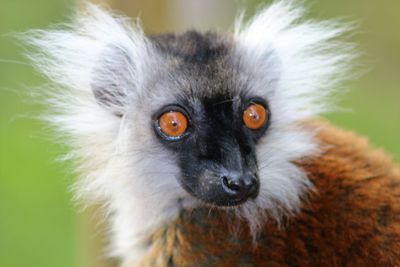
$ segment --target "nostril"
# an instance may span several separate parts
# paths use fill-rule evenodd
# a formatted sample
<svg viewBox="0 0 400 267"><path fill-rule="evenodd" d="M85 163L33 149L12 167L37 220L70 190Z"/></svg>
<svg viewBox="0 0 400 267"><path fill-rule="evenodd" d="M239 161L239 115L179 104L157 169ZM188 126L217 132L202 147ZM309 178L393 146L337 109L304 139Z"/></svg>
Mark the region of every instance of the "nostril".
<svg viewBox="0 0 400 267"><path fill-rule="evenodd" d="M233 191L238 191L240 190L242 186L237 182L239 181L235 181L229 177L225 175L223 176L222 177L222 181L224 185L228 188Z"/></svg>

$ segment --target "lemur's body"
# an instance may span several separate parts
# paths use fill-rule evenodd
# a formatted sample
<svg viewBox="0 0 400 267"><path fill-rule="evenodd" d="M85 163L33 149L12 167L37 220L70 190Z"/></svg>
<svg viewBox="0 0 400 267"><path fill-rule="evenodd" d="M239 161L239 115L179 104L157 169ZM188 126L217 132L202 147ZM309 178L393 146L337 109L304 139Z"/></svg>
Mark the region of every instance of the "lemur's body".
<svg viewBox="0 0 400 267"><path fill-rule="evenodd" d="M32 57L39 68L62 89L53 91L50 103L55 109L49 119L65 135L72 148L72 155L80 164L78 169L84 178L77 185L78 196L104 202L111 224L111 255L121 258L122 266L248 266L395 266L400 263L399 240L399 171L382 153L369 151L364 141L323 124L309 121L326 109L325 97L350 74L348 63L356 54L350 45L336 40L347 28L336 22L301 22L302 10L291 7L291 1L281 1L262 11L247 24L237 23L234 34L192 32L146 37L138 27L91 5L68 29L34 32L30 41L42 51Z"/></svg>

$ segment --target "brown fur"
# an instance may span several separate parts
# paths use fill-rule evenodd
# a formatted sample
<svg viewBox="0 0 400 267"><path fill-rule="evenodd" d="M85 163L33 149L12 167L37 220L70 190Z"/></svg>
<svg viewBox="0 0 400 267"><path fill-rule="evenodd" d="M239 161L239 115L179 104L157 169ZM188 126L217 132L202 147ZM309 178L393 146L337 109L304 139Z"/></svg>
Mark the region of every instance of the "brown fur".
<svg viewBox="0 0 400 267"><path fill-rule="evenodd" d="M317 194L310 194L309 201L303 204L300 213L289 219L280 230L272 220L262 229L256 248L252 244L252 240L245 223L235 232L231 228L239 223L229 212L205 208L183 212L177 220L154 234L152 248L143 260L137 266L146 267L163 266L217 266L222 267L239 266L243 267L248 266L400 266L400 171L383 152L371 150L365 139L332 127L325 123L313 122L307 126L313 129L320 128L317 137L324 151L319 156L297 163L304 169L315 186Z"/></svg>

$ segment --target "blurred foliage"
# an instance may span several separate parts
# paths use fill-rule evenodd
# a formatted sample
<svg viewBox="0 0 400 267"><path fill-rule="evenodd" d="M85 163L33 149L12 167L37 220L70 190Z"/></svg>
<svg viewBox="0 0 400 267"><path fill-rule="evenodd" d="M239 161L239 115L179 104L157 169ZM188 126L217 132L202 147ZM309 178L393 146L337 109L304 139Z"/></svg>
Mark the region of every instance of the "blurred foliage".
<svg viewBox="0 0 400 267"><path fill-rule="evenodd" d="M72 9L72 0L37 0L33 1L13 0L0 0L0 267L26 267L30 266L51 267L88 266L88 260L81 260L89 252L83 240L81 219L77 219L68 188L72 178L66 166L55 162L55 158L64 152L63 148L52 143L46 136L43 126L33 117L43 109L31 101L28 93L30 86L37 86L45 82L26 62L21 55L23 51L9 33L25 31L32 28L44 28L51 24L65 21ZM397 28L400 24L400 1L379 0L337 0L315 2L311 6L311 16L317 18L328 18L340 16L352 20L359 21L360 27L352 39L359 44L365 55L362 62L370 70L367 75L348 84L351 92L341 97L340 105L353 111L332 114L327 117L336 124L368 136L375 146L385 149L399 160L400 156L400 32ZM165 29L159 20L162 6L150 5L154 12L148 11L144 18L144 24L148 24L155 29ZM260 1L249 0L250 11L254 11ZM139 9L145 1L131 1L136 3L134 8ZM130 9L127 3L122 9Z"/></svg>

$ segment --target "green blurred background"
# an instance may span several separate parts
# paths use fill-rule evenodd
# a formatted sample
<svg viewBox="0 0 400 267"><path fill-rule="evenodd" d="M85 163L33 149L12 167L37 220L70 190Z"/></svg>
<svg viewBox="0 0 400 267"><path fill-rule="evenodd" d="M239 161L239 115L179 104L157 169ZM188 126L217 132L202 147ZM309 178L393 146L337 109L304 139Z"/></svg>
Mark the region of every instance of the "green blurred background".
<svg viewBox="0 0 400 267"><path fill-rule="evenodd" d="M0 267L66 267L109 266L100 255L101 250L95 230L88 231L94 223L88 219L90 212L82 215L71 201L72 196L68 188L74 178L70 173L68 165L56 162L55 158L66 150L52 143L44 127L32 117L40 113L42 107L33 103L27 93L31 86L37 86L45 82L27 63L21 54L23 50L9 33L25 31L32 28L41 28L67 20L72 11L76 2L64 0L0 0ZM344 17L361 23L359 29L352 39L359 44L365 55L362 61L370 71L359 80L348 83L350 91L340 98L340 106L352 110L333 114L326 116L337 125L352 130L369 137L372 144L389 152L398 162L400 158L400 1L386 0L336 0L334 1L312 1L310 16L318 18ZM239 6L247 7L250 13L256 9L257 5L269 1L240 1L240 3L228 0L175 0L149 1L122 0L118 1L108 1L110 5L132 16L141 15L147 32L182 29L190 25L204 29L214 24L223 29L227 27Z"/></svg>

